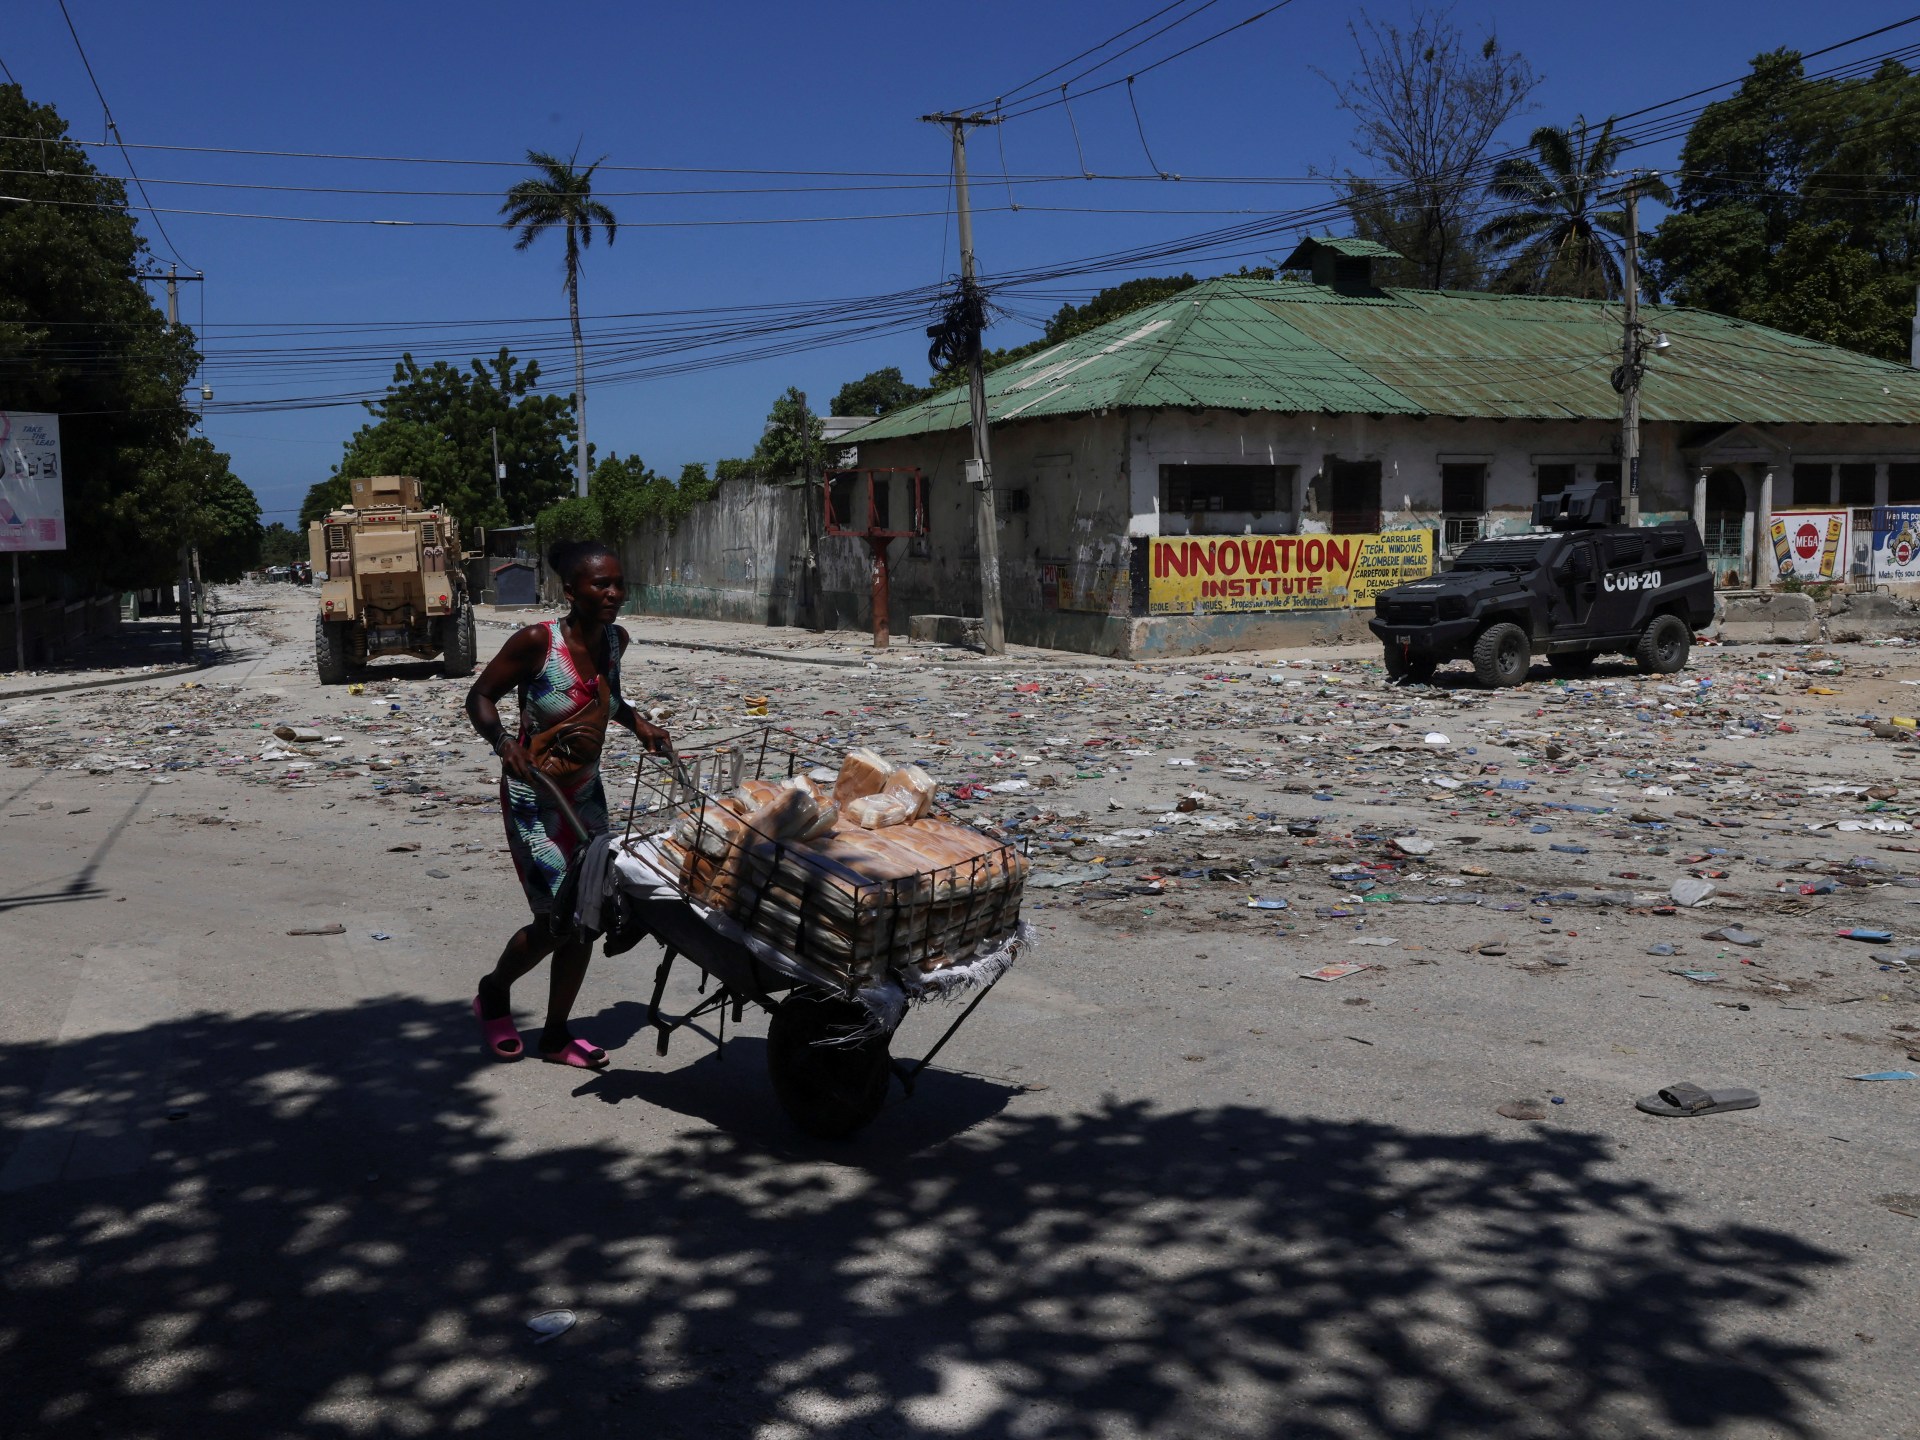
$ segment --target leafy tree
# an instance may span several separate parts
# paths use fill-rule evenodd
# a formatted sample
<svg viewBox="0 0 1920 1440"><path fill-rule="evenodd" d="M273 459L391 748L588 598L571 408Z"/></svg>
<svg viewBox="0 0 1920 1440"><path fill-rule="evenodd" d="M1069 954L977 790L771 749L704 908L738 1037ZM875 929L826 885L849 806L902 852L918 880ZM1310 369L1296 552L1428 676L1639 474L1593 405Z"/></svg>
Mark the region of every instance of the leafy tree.
<svg viewBox="0 0 1920 1440"><path fill-rule="evenodd" d="M385 397L366 406L375 419L350 438L334 475L310 488L300 514L303 525L346 502L350 477L384 474L418 475L428 504L445 504L465 526L523 523L569 488L567 448L574 434L568 398L537 391L541 371L535 360L521 366L505 347L488 362L472 361L464 369L442 361L422 369L409 353L399 360ZM496 498L492 456L495 432L506 477Z"/></svg>
<svg viewBox="0 0 1920 1440"><path fill-rule="evenodd" d="M899 367L893 366L873 371L861 378L843 385L834 398L831 412L837 416L881 416L925 398L931 392L906 381Z"/></svg>
<svg viewBox="0 0 1920 1440"><path fill-rule="evenodd" d="M177 573L175 554L181 544L199 547L202 580L219 581L234 579L259 562L263 534L257 497L230 469L230 457L197 435L177 446L155 453L134 486L114 500L121 513L138 517L148 539L146 571L136 577L139 584L166 583Z"/></svg>
<svg viewBox="0 0 1920 1440"><path fill-rule="evenodd" d="M0 367L7 410L60 414L68 551L23 557L29 586L49 589L52 576L63 573L83 587L131 588L165 582L174 572L174 556L155 544L172 516L141 507L156 496L149 479L185 443L192 417L180 397L198 368L194 337L184 328L170 328L137 277L155 264L126 209L124 186L96 171L53 107L29 101L18 84L0 85L0 169L7 172L0 208Z"/></svg>
<svg viewBox="0 0 1920 1440"><path fill-rule="evenodd" d="M748 458L723 458L715 462L715 482L720 483L736 480L765 478L759 464L756 460Z"/></svg>
<svg viewBox="0 0 1920 1440"><path fill-rule="evenodd" d="M678 485L653 471L637 456L610 455L596 464L587 496L565 498L543 510L536 520L536 537L542 549L559 539L598 539L617 546L640 530L659 527L672 531L693 509L711 497L716 487L707 479L704 465L684 465Z"/></svg>
<svg viewBox="0 0 1920 1440"><path fill-rule="evenodd" d="M1621 200L1621 184L1611 176L1626 142L1616 135L1611 117L1595 132L1581 116L1570 127L1540 126L1530 138L1536 156L1506 158L1496 168L1487 192L1508 207L1481 226L1475 238L1505 258L1497 286L1509 290L1590 298L1614 298L1623 292L1622 260L1626 223L1625 208L1600 209ZM1658 178L1643 178L1636 182L1642 197L1670 203L1671 190Z"/></svg>
<svg viewBox="0 0 1920 1440"><path fill-rule="evenodd" d="M259 563L266 566L280 566L307 560L310 552L306 535L277 521L266 527L261 538Z"/></svg>
<svg viewBox="0 0 1920 1440"><path fill-rule="evenodd" d="M578 151L566 161L542 151L528 150L527 161L538 173L511 186L502 205L506 228L517 231L514 249L526 251L545 230L560 229L565 243L564 286L568 298L576 366L575 407L577 422L576 492L582 497L588 493L589 457L587 440L584 348L579 316L579 278L582 251L590 246L597 226L611 246L617 230L617 219L607 206L591 198L592 178L600 160L578 170Z"/></svg>
<svg viewBox="0 0 1920 1440"><path fill-rule="evenodd" d="M1358 67L1344 82L1321 73L1358 126L1353 146L1385 180L1348 174L1340 184L1342 201L1358 235L1394 248L1408 263L1377 267L1383 281L1434 288L1472 288L1485 272L1476 238L1484 205L1484 187L1477 170L1506 121L1526 109L1540 78L1521 54L1505 50L1493 34L1475 48L1443 10L1415 9L1406 27L1362 16L1347 26L1359 53Z"/></svg>
<svg viewBox="0 0 1920 1440"><path fill-rule="evenodd" d="M821 418L810 413L804 396L797 388L789 387L774 403L761 439L756 447L753 458L763 475L775 478L790 478L819 473L825 459Z"/></svg>
<svg viewBox="0 0 1920 1440"><path fill-rule="evenodd" d="M1808 78L1797 52L1782 49L1757 56L1738 93L1703 109L1683 146L1676 204L1647 245L1656 286L1666 298L1781 328L1890 359L1908 358L1911 296L1920 265L1920 78L1892 60L1865 77Z"/></svg>

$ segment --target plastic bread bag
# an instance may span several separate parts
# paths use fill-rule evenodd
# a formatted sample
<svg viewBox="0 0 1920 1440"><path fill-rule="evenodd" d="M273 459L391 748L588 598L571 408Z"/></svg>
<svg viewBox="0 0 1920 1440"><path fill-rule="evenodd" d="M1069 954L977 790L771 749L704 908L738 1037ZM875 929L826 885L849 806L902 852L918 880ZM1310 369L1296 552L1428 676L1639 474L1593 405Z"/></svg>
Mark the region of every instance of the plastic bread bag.
<svg viewBox="0 0 1920 1440"><path fill-rule="evenodd" d="M876 830L904 824L912 820L912 813L906 801L895 796L884 794L870 794L850 800L842 807L842 813L849 823L862 829Z"/></svg>
<svg viewBox="0 0 1920 1440"><path fill-rule="evenodd" d="M896 767L875 751L863 747L850 750L845 757L834 785L832 799L845 812L849 801L881 793Z"/></svg>
<svg viewBox="0 0 1920 1440"><path fill-rule="evenodd" d="M924 769L914 764L904 764L895 769L887 779L881 793L899 799L909 807L909 820L918 820L927 814L934 800L936 783Z"/></svg>

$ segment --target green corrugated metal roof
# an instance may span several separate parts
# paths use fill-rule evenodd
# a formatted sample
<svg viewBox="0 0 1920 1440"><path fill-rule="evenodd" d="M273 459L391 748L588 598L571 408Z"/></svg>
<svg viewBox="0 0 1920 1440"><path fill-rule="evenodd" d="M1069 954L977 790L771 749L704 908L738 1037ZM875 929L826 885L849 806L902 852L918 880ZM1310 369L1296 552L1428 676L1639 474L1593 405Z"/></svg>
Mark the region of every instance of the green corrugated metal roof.
<svg viewBox="0 0 1920 1440"><path fill-rule="evenodd" d="M990 413L994 423L1131 408L1201 408L1290 413L1363 413L1518 419L1614 419L1621 408L1609 378L1620 357L1621 307L1614 302L1398 288L1352 294L1298 280L1223 278L1183 291L986 376ZM1643 420L1694 423L1920 423L1920 371L1697 309L1649 306L1641 312L1647 327L1667 331L1673 346L1650 358L1641 392ZM849 444L959 428L969 421L965 390L958 387L844 435Z"/></svg>

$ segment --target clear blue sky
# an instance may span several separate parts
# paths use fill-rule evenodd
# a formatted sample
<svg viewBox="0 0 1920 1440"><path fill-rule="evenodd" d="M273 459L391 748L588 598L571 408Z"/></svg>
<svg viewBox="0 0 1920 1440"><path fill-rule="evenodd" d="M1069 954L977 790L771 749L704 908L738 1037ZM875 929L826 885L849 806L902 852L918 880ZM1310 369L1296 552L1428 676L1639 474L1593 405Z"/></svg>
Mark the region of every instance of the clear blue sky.
<svg viewBox="0 0 1920 1440"><path fill-rule="evenodd" d="M919 114L991 98L1151 13L1165 0L700 5L427 3L295 5L203 1L174 9L110 0L67 0L124 139L142 143L515 161L531 146L601 156L618 165L910 172L927 188L790 195L608 196L624 227L612 249L593 248L584 277L583 310L598 315L869 295L931 284L957 264L944 190L946 139ZM309 224L174 214L162 218L182 258L205 271L210 373L220 401L326 395L381 386L399 350L462 362L477 350L469 321L518 319L555 389L571 389L557 240L517 255L493 221L514 169L135 152L156 207L469 223L471 228ZM1809 50L1912 14L1905 0L1818 6L1759 0L1601 7L1481 0L1453 12L1469 34L1494 29L1545 75L1535 110L1509 128L1516 144L1533 124L1632 109L1740 75L1753 54L1782 45ZM1298 176L1350 165L1350 125L1315 68L1342 76L1354 64L1346 5L1298 0L1254 26L1140 78L1134 92L1158 166L1189 176ZM861 342L674 377L589 385L589 438L663 469L750 451L773 396L793 383L822 408L843 381L890 363L923 380L926 341L911 323ZM987 273L1134 246L1309 203L1325 191L1299 187L1073 181L1020 187L1021 212L1007 212L1007 187L977 182L978 250ZM308 484L323 477L365 412L347 407L211 415L206 426L275 519L290 520ZM54 0L8 0L0 56L33 98L57 104L79 139L103 139L101 112ZM1073 107L1088 165L1101 173L1147 170L1124 85ZM1006 165L1016 173L1078 173L1067 113L1057 107L1004 126ZM603 192L885 182L605 172ZM1093 81L1143 63L1264 7L1266 0L1224 0ZM644 229L648 222L878 214L933 213L842 223ZM307 193L163 184L159 181L482 193L470 197ZM376 322L392 329L327 338L285 330L322 322ZM1041 206L1249 212L1245 214L1050 214ZM999 171L1000 145L990 131L975 141L975 172ZM1077 280L1014 307L1029 317L1045 314ZM1920 39L1919 27L1862 45L1861 54ZM354 354L284 356L286 346L350 346ZM1033 337L1013 320L991 337L1004 345ZM1402 21L1408 7L1384 2L1375 17ZM96 149L97 164L122 174L119 155ZM200 297L188 287L183 317L198 321ZM1673 146L1634 159L1669 163Z"/></svg>

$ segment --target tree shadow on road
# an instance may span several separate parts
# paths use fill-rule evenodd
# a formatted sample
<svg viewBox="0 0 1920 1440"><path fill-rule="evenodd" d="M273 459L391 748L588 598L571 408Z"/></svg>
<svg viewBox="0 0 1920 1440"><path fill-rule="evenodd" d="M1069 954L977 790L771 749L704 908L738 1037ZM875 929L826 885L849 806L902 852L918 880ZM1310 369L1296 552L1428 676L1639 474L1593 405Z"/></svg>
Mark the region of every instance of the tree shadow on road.
<svg viewBox="0 0 1920 1440"><path fill-rule="evenodd" d="M759 1120L742 1129L695 1123L646 1148L506 1132L488 1089L557 1078L537 1064L482 1077L471 1028L442 1008L398 998L333 1011L192 1017L152 1031L88 1038L57 1072L86 1084L49 1095L50 1045L0 1049L0 1113L10 1125L71 1123L103 1091L150 1103L151 1154L135 1173L53 1179L0 1197L0 1431L16 1437L243 1437L590 1431L645 1436L1076 1437L1632 1437L1756 1428L1772 1435L1811 1434L1828 1352L1774 1337L1779 1318L1842 1260L1790 1234L1690 1215L1679 1196L1620 1173L1603 1138L1542 1128L1485 1136L1303 1118L1248 1105L1176 1110L1120 1099L1064 1115L929 1074L918 1097L847 1147L814 1146ZM602 1085L624 1085L616 1115L652 1093L693 1111L685 1074L555 1085L538 1118L575 1104L604 1124ZM712 1119L726 1126L760 1077L733 1057ZM523 1320L550 1305L576 1309L579 1326L536 1347Z"/></svg>

